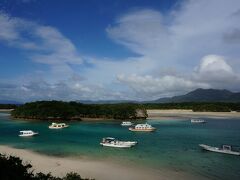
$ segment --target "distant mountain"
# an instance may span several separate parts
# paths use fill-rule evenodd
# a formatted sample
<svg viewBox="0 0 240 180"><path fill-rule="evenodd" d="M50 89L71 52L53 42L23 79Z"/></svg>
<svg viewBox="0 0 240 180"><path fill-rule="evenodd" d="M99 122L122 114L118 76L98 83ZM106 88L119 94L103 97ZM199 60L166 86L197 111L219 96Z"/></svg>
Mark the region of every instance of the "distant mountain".
<svg viewBox="0 0 240 180"><path fill-rule="evenodd" d="M228 90L222 89L224 90L214 89L203 89L199 88L184 95L169 97L162 98L152 101L144 101L124 100L98 100L94 101L90 100L79 100L75 102L77 102L85 104L110 104L129 103L143 103L141 104L148 103L170 103L191 102L240 102L240 92L235 93ZM13 104L20 105L24 103L8 100L0 100L0 104Z"/></svg>
<svg viewBox="0 0 240 180"><path fill-rule="evenodd" d="M176 96L168 98L161 98L154 101L151 102L153 103L169 103L188 102L240 102L240 93L234 93L230 91L226 90L210 89L197 89L195 90L190 92L184 95Z"/></svg>
<svg viewBox="0 0 240 180"><path fill-rule="evenodd" d="M15 101L9 100L0 100L0 104L15 104L16 105L23 104L23 103Z"/></svg>

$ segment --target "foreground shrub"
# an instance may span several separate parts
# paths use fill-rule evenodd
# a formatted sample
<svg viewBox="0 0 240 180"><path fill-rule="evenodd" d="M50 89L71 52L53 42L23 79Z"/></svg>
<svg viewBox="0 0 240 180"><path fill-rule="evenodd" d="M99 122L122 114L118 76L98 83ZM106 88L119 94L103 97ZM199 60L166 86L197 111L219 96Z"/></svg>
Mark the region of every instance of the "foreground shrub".
<svg viewBox="0 0 240 180"><path fill-rule="evenodd" d="M45 174L41 172L39 173L34 174L32 169L32 165L30 163L26 163L24 164L22 160L18 157L12 156L8 156L0 154L0 180L90 180L88 179L82 179L80 175L76 173L72 172L68 173L62 178L52 176L51 173Z"/></svg>

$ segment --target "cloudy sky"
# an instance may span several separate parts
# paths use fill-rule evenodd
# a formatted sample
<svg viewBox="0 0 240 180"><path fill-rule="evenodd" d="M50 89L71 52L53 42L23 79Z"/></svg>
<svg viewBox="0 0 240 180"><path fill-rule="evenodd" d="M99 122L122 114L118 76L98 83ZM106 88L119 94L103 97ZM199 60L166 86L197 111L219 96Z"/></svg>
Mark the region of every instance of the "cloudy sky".
<svg viewBox="0 0 240 180"><path fill-rule="evenodd" d="M14 100L23 102L46 99L69 100L149 100L186 93L197 88L209 88L228 89L232 91L240 91L240 0L179 0L175 1L165 0L91 0L87 1L69 0L56 1L42 0L0 0L0 100Z"/></svg>

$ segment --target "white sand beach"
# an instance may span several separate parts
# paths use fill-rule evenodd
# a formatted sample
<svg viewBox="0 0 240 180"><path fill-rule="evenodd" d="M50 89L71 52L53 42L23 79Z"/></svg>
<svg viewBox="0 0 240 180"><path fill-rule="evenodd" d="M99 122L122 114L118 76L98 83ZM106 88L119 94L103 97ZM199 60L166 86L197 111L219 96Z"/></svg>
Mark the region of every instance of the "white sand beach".
<svg viewBox="0 0 240 180"><path fill-rule="evenodd" d="M42 172L46 173L50 172L54 175L60 177L71 171L79 173L83 177L90 178L94 178L97 180L144 180L148 179L153 180L177 180L204 179L182 172L171 170L156 170L133 166L120 164L112 162L96 160L90 160L78 158L67 158L43 155L29 150L22 149L18 149L6 146L0 145L0 153L4 154L17 156L21 158L25 162L30 162L33 166L34 172Z"/></svg>
<svg viewBox="0 0 240 180"><path fill-rule="evenodd" d="M218 117L222 118L225 117L236 118L240 118L240 112L234 112L236 111L228 112L193 112L192 110L176 109L164 110L152 109L148 109L147 111L148 115L148 119L154 119L159 118L157 119L168 118L172 118L183 117L190 118L207 117Z"/></svg>
<svg viewBox="0 0 240 180"><path fill-rule="evenodd" d="M15 109L0 109L0 112L10 112Z"/></svg>

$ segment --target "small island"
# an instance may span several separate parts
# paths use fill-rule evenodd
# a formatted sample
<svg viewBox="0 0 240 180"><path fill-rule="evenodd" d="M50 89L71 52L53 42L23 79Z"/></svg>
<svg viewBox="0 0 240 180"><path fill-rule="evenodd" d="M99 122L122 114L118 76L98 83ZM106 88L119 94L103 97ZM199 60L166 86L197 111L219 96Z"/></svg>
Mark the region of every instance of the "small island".
<svg viewBox="0 0 240 180"><path fill-rule="evenodd" d="M76 102L51 101L37 101L35 102L31 102L17 107L11 112L11 116L15 118L28 119L51 120L67 120L65 121L74 120L83 120L106 119L120 119L118 120L127 119L132 119L130 120L139 119L147 119L147 112L143 105L127 103L119 104L84 104Z"/></svg>
<svg viewBox="0 0 240 180"><path fill-rule="evenodd" d="M35 101L37 102L24 103L26 104L16 106L16 105L6 107L15 109L11 111L11 115L13 118L24 119L51 120L58 121L67 120L65 121L74 120L106 120L115 119L122 120L126 119L130 120L134 120L150 118L152 117L152 113L148 114L152 110L190 110L196 114L199 112L205 113L210 112L216 112L214 113L222 112L240 112L240 103L211 102L193 102L171 103L129 103L107 104L84 104L76 102L50 101ZM172 113L176 115L181 115L182 113L176 113ZM164 115L165 112L161 112L159 115ZM238 116L238 113L234 114Z"/></svg>

